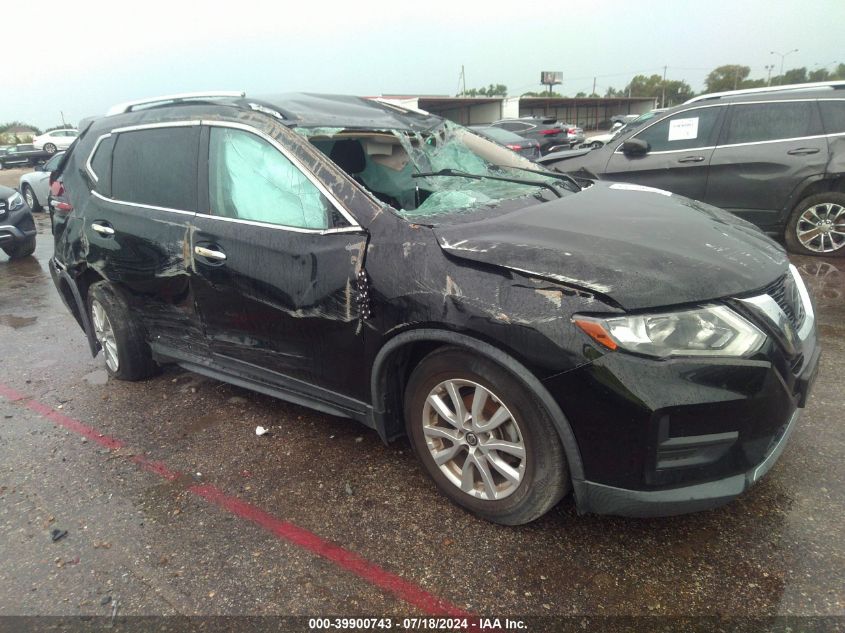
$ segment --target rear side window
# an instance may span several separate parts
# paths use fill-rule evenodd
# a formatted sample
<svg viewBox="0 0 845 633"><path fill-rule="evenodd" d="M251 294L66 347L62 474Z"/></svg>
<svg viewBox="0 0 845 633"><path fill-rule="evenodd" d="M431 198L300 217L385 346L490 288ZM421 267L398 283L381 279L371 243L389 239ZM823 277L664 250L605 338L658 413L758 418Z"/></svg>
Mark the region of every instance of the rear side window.
<svg viewBox="0 0 845 633"><path fill-rule="evenodd" d="M91 159L91 169L96 177L96 184L94 187L99 193L105 196L111 196L111 187L112 153L116 137L112 135L102 140L99 144L94 154Z"/></svg>
<svg viewBox="0 0 845 633"><path fill-rule="evenodd" d="M819 100L819 105L824 126L825 132L829 134L841 133L845 133L845 100Z"/></svg>
<svg viewBox="0 0 845 633"><path fill-rule="evenodd" d="M276 148L263 139L249 132L230 128L212 127L210 131L209 152L209 200L213 215L267 223L283 226L313 229L327 229L330 225L331 204L303 172Z"/></svg>
<svg viewBox="0 0 845 633"><path fill-rule="evenodd" d="M817 135L821 133L819 117L814 102L808 101L794 101L788 102L749 104L731 106L731 112L721 144L745 143L777 140Z"/></svg>
<svg viewBox="0 0 845 633"><path fill-rule="evenodd" d="M199 135L199 126L158 128L120 133L115 143L112 162L112 196L116 200L173 209L195 211L197 206L197 162Z"/></svg>
<svg viewBox="0 0 845 633"><path fill-rule="evenodd" d="M651 152L695 149L712 145L714 128L721 112L722 107L709 107L680 112L657 123L637 134L635 138L648 142Z"/></svg>

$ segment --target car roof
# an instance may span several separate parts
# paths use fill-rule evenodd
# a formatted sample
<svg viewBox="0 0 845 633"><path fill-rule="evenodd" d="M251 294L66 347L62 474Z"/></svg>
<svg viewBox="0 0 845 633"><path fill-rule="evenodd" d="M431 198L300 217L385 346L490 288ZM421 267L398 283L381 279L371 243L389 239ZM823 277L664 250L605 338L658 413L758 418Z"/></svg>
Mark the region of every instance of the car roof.
<svg viewBox="0 0 845 633"><path fill-rule="evenodd" d="M826 98L843 98L845 94L845 81L833 81L831 82L822 82L765 87L713 93L700 95L687 101L683 105L716 100L725 102L787 100Z"/></svg>
<svg viewBox="0 0 845 633"><path fill-rule="evenodd" d="M156 118L156 113L161 113L161 118L172 118L172 113L179 108L191 106L198 108L253 110L278 118L291 127L321 127L353 129L377 129L411 131L421 131L428 130L442 123L443 118L379 98L368 98L346 95L311 93L295 93L275 94L252 97L241 94L237 96L192 93L187 95L176 95L148 99L115 106L109 110L105 119L116 117L126 120L125 115L136 112L145 122Z"/></svg>

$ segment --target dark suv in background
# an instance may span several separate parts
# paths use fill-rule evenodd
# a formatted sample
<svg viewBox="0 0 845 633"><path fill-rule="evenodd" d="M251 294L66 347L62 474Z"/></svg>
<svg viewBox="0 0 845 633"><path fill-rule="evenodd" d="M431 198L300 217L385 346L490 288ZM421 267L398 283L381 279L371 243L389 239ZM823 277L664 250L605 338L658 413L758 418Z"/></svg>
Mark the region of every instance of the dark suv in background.
<svg viewBox="0 0 845 633"><path fill-rule="evenodd" d="M511 119L504 119L488 124L492 127L500 128L514 133L524 138L536 140L540 145L541 155L567 147L572 147L584 141L584 134L582 129L575 126L560 123L554 118L528 116Z"/></svg>
<svg viewBox="0 0 845 633"><path fill-rule="evenodd" d="M699 96L658 116L638 128L622 134L601 149L570 156L551 155L545 163L558 171L590 173L603 179L629 182L659 188L720 207L759 226L766 232L785 241L790 250L800 254L845 256L845 82L837 82L809 90L796 85Z"/></svg>
<svg viewBox="0 0 845 633"><path fill-rule="evenodd" d="M619 183L580 181L548 170L447 120L385 102L337 95L294 94L256 99L230 95L173 97L126 105L86 125L54 176L55 255L49 264L57 289L114 378L145 379L166 363L364 423L388 440L406 433L426 472L446 496L480 516L506 524L525 523L543 514L571 489L579 511L636 515L670 514L714 507L739 495L769 470L793 431L819 365L813 303L782 248L748 223L708 205Z"/></svg>

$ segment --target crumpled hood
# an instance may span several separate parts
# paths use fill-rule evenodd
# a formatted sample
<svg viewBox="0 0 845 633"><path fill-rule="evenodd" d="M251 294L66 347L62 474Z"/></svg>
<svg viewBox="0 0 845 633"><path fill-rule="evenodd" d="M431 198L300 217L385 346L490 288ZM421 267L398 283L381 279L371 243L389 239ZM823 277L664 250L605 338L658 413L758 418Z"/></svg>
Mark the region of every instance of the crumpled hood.
<svg viewBox="0 0 845 633"><path fill-rule="evenodd" d="M752 225L714 207L660 190L620 183L599 182L581 192L500 216L472 222L435 226L434 231L443 250L453 256L494 265L589 290L608 296L626 309L639 309L711 300L763 288L787 271L788 261L784 250Z"/></svg>

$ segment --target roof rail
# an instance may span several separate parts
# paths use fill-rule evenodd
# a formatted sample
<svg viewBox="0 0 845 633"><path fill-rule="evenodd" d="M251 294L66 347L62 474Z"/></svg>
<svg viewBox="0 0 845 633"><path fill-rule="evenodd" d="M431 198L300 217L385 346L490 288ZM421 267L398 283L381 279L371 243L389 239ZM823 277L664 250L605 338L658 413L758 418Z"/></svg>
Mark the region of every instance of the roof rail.
<svg viewBox="0 0 845 633"><path fill-rule="evenodd" d="M179 103L184 101L209 99L218 98L236 98L245 96L245 92L241 91L218 91L214 92L193 92L153 97L126 102L115 105L108 109L106 116L132 112L136 107L162 103Z"/></svg>
<svg viewBox="0 0 845 633"><path fill-rule="evenodd" d="M683 103L688 104L700 101L738 95L749 95L773 92L789 91L812 90L827 88L833 89L838 88L845 88L845 81L827 81L825 82L816 82L755 88L743 89L705 94L694 97Z"/></svg>

